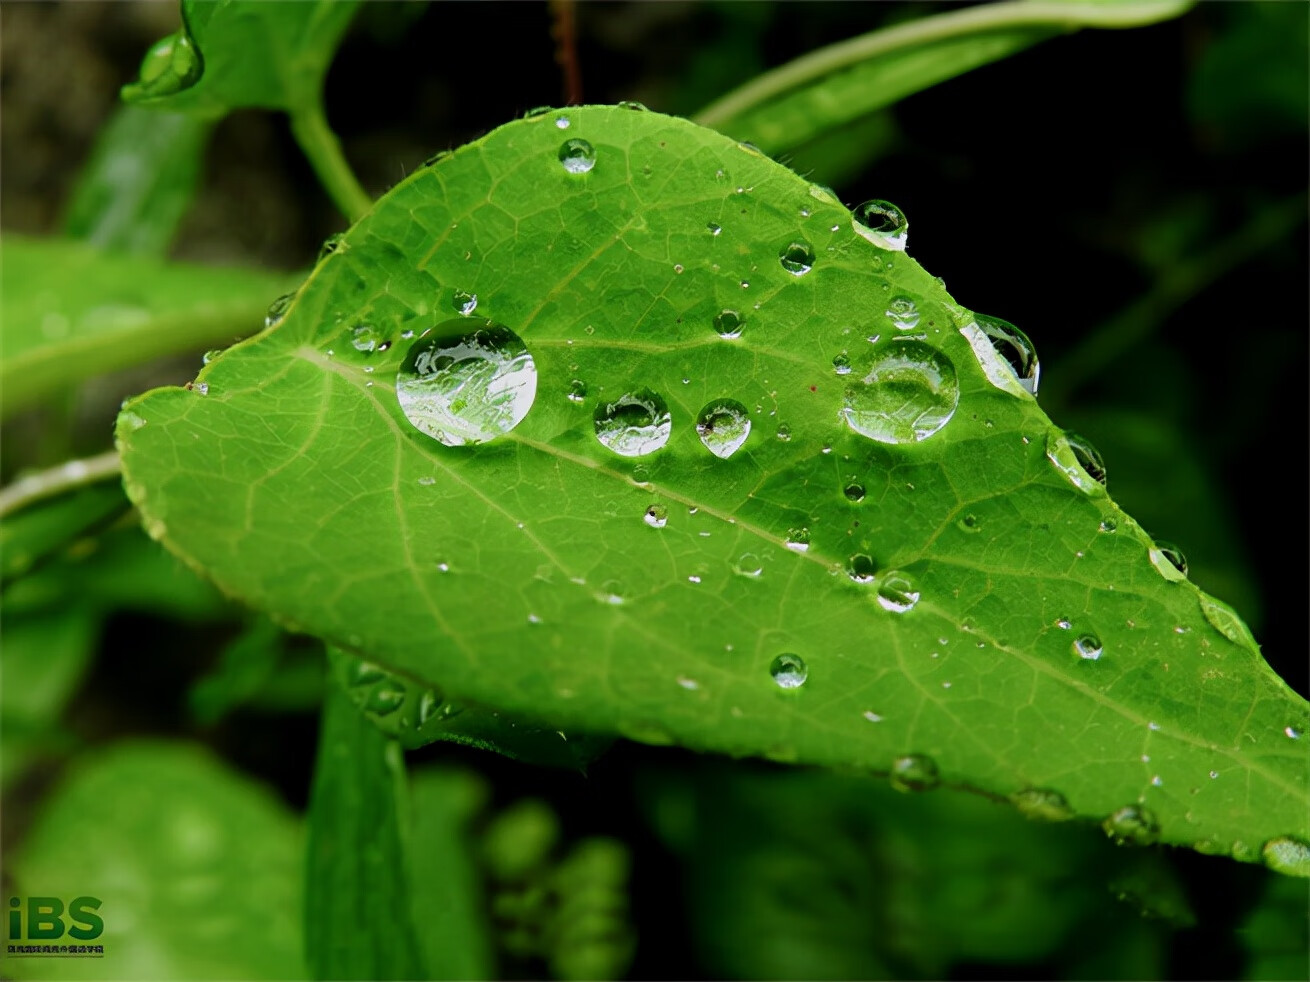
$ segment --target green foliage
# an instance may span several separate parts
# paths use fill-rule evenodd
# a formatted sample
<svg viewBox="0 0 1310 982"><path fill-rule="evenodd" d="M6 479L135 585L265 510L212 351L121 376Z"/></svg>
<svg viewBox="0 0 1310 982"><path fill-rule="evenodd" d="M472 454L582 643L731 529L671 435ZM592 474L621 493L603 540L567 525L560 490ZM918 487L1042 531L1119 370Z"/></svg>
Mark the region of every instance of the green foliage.
<svg viewBox="0 0 1310 982"><path fill-rule="evenodd" d="M275 329L207 365L195 390L159 390L128 405L117 429L129 494L155 535L235 596L451 694L557 726L788 760L887 769L904 753L929 754L946 782L1009 796L1030 786L1058 790L1078 813L1100 820L1139 801L1158 817L1163 841L1215 848L1307 832L1304 754L1283 728L1306 729L1306 707L1267 667L1248 635L1173 568L1061 443L1061 436L983 338L976 325L912 259L868 242L842 204L764 157L708 131L653 113L589 107L512 123L400 184L319 265ZM473 296L479 313L520 333L535 359L537 400L517 428L483 447L447 447L411 426L389 387L373 384L402 370L410 335L457 336L489 322L459 317ZM881 443L842 423L880 363L938 357L952 411L921 440ZM623 458L596 439L593 418L641 386L668 402L673 436L659 453ZM740 452L722 460L702 447L695 424L704 407L727 397L749 408L752 430ZM784 692L768 677L771 660L794 651L810 666L804 687ZM595 146L595 168L576 175L560 164L567 139ZM897 570L919 602L904 614L891 609ZM489 588L503 596L493 623L478 608ZM898 305L914 307L917 327L896 327ZM814 269L789 270L794 243ZM728 310L742 336L720 337ZM569 399L571 379L586 385L582 400ZM326 603L320 583L340 584Z"/></svg>

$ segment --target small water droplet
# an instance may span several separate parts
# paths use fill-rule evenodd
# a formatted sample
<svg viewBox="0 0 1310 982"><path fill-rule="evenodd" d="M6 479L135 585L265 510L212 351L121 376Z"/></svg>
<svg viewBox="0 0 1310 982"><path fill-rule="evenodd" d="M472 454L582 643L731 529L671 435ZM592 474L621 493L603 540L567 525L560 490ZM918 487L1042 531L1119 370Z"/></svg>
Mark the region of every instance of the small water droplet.
<svg viewBox="0 0 1310 982"><path fill-rule="evenodd" d="M347 684L354 687L369 685L384 678L386 674L381 668L370 662L359 660L352 663L347 670L346 675Z"/></svg>
<svg viewBox="0 0 1310 982"><path fill-rule="evenodd" d="M419 478L417 482L420 486L433 486L436 482L436 478L432 476L428 475Z"/></svg>
<svg viewBox="0 0 1310 982"><path fill-rule="evenodd" d="M715 330L722 339L734 339L740 336L744 323L744 319L736 310L725 309L713 319L713 325Z"/></svg>
<svg viewBox="0 0 1310 982"><path fill-rule="evenodd" d="M320 248L317 259L320 263L329 256L342 249L345 242L345 233L336 233L325 239Z"/></svg>
<svg viewBox="0 0 1310 982"><path fill-rule="evenodd" d="M451 567L448 563L444 562L437 562L436 567L440 572L444 573L449 572Z"/></svg>
<svg viewBox="0 0 1310 982"><path fill-rule="evenodd" d="M540 105L528 109L523 114L523 119L531 119L543 116L553 111L553 107L549 105Z"/></svg>
<svg viewBox="0 0 1310 982"><path fill-rule="evenodd" d="M1106 484L1106 470L1100 454L1090 442L1076 433L1067 432L1050 432L1047 441L1047 457L1074 486L1088 494L1098 494L1103 492Z"/></svg>
<svg viewBox="0 0 1310 982"><path fill-rule="evenodd" d="M702 409L697 418L696 432L703 445L715 456L724 459L731 457L746 441L752 429L748 411L742 404L730 399L719 399L711 402Z"/></svg>
<svg viewBox="0 0 1310 982"><path fill-rule="evenodd" d="M1099 638L1095 635L1090 633L1079 636L1072 644L1073 651L1080 658L1086 660L1099 660L1103 652L1103 647Z"/></svg>
<svg viewBox="0 0 1310 982"><path fill-rule="evenodd" d="M351 329L349 341L351 345L355 350L365 353L371 353L378 350L384 339L375 327L369 324L360 324Z"/></svg>
<svg viewBox="0 0 1310 982"><path fill-rule="evenodd" d="M792 431L790 425L784 423L780 423L776 431L776 438L782 442L789 442L792 437Z"/></svg>
<svg viewBox="0 0 1310 982"><path fill-rule="evenodd" d="M862 502L866 494L866 489L858 480L852 480L847 482L843 489L843 493L846 499L852 502L857 503Z"/></svg>
<svg viewBox="0 0 1310 982"><path fill-rule="evenodd" d="M872 711L866 711L861 715L867 721L875 723L882 721L884 717L881 715Z"/></svg>
<svg viewBox="0 0 1310 982"><path fill-rule="evenodd" d="M1160 828L1156 816L1147 808L1135 805L1130 805L1119 809L1106 818L1102 824L1103 830L1115 843L1121 845L1128 844L1144 846L1152 844L1159 839Z"/></svg>
<svg viewBox="0 0 1310 982"><path fill-rule="evenodd" d="M783 247L779 253L779 261L783 268L794 275L799 276L809 272L813 266L815 261L814 249L806 242L802 240L795 240Z"/></svg>
<svg viewBox="0 0 1310 982"><path fill-rule="evenodd" d="M887 344L877 351L864 378L847 389L842 414L849 427L855 432L881 443L900 444L921 441L940 431L954 415L960 396L954 366L944 354L919 341L903 340Z"/></svg>
<svg viewBox="0 0 1310 982"><path fill-rule="evenodd" d="M207 395L209 391L209 385L205 382L197 382L192 387L193 391L200 395Z"/></svg>
<svg viewBox="0 0 1310 982"><path fill-rule="evenodd" d="M1229 606L1215 599L1202 594L1200 598L1201 610L1207 621L1229 640L1238 645L1258 652L1258 646L1249 629L1240 616Z"/></svg>
<svg viewBox="0 0 1310 982"><path fill-rule="evenodd" d="M904 296L899 296L889 301L885 315L898 330L912 330L917 326L920 320L920 314L914 300Z"/></svg>
<svg viewBox="0 0 1310 982"><path fill-rule="evenodd" d="M478 303L478 299L477 295L463 291L456 291L452 298L452 307L456 313L466 316L472 314L477 307Z"/></svg>
<svg viewBox="0 0 1310 982"><path fill-rule="evenodd" d="M1296 739L1300 739L1302 732L1291 726L1286 726L1283 731L1284 734L1287 738L1295 740Z"/></svg>
<svg viewBox="0 0 1310 982"><path fill-rule="evenodd" d="M1186 579L1188 568L1186 559L1180 548L1172 543L1158 539L1148 551L1149 559L1153 566L1167 581L1181 581Z"/></svg>
<svg viewBox="0 0 1310 982"><path fill-rule="evenodd" d="M940 782L938 766L932 758L921 754L908 754L893 761L889 776L890 786L899 791L906 792L930 790L938 786Z"/></svg>
<svg viewBox="0 0 1310 982"><path fill-rule="evenodd" d="M853 229L860 235L882 249L901 251L905 250L908 228L908 222L903 212L895 205L881 199L872 199L861 204L853 210Z"/></svg>
<svg viewBox="0 0 1310 982"><path fill-rule="evenodd" d="M595 165L596 154L594 149L588 141L576 138L571 138L562 144L558 154L558 159L566 171L571 174L583 174L589 172Z"/></svg>
<svg viewBox="0 0 1310 982"><path fill-rule="evenodd" d="M1041 788L1028 788L1012 794L1009 799L1023 815L1030 819L1049 822L1062 822L1074 818L1075 812L1062 794L1057 791Z"/></svg>
<svg viewBox="0 0 1310 982"><path fill-rule="evenodd" d="M222 354L223 349L212 349L204 353L202 360L202 365L208 365L215 359Z"/></svg>
<svg viewBox="0 0 1310 982"><path fill-rule="evenodd" d="M643 517L646 524L653 528L663 528L667 525L668 511L666 506L657 503L649 506L645 511Z"/></svg>
<svg viewBox="0 0 1310 982"><path fill-rule="evenodd" d="M1310 877L1310 844L1300 839L1288 836L1268 840L1261 849L1261 857L1268 868L1284 874L1303 878Z"/></svg>
<svg viewBox="0 0 1310 982"><path fill-rule="evenodd" d="M784 653L774 657L769 670L774 681L780 688L789 690L798 688L804 684L808 676L808 671L805 661L798 655L790 653Z"/></svg>
<svg viewBox="0 0 1310 982"><path fill-rule="evenodd" d="M700 687L699 682L688 677L680 676L676 680L677 684L684 689L690 691L697 691Z"/></svg>
<svg viewBox="0 0 1310 982"><path fill-rule="evenodd" d="M793 527L788 530L784 543L787 548L799 552L807 552L810 546L810 533L808 528L800 527Z"/></svg>
<svg viewBox="0 0 1310 982"><path fill-rule="evenodd" d="M571 380L567 395L568 400L575 403L581 403L585 400L588 390L585 382L576 378Z"/></svg>
<svg viewBox="0 0 1310 982"><path fill-rule="evenodd" d="M876 572L876 568L873 560L868 554L855 554L849 558L846 570L849 577L854 582L864 584L873 582Z"/></svg>
<svg viewBox="0 0 1310 982"><path fill-rule="evenodd" d="M1099 525L1099 531L1103 533L1113 533L1117 531L1117 522L1108 518L1101 521Z"/></svg>
<svg viewBox="0 0 1310 982"><path fill-rule="evenodd" d="M834 357L832 361L834 372L838 375L845 375L851 373L851 362L847 353L843 351Z"/></svg>
<svg viewBox="0 0 1310 982"><path fill-rule="evenodd" d="M180 31L158 40L149 48L140 65L138 81L130 87L144 95L154 97L173 94L191 86L199 79L203 71L203 63L193 41L186 31Z"/></svg>
<svg viewBox="0 0 1310 982"><path fill-rule="evenodd" d="M748 552L742 554L732 565L732 569L735 574L752 579L759 578L762 574L762 562L756 554Z"/></svg>
<svg viewBox="0 0 1310 982"><path fill-rule="evenodd" d="M380 686L371 691L364 703L364 710L378 716L387 716L399 709L405 700L405 693L403 689Z"/></svg>
<svg viewBox="0 0 1310 982"><path fill-rule="evenodd" d="M713 222L709 222L706 227L708 232L713 236L718 236L722 230L721 226Z"/></svg>
<svg viewBox="0 0 1310 982"><path fill-rule="evenodd" d="M671 418L667 405L661 396L647 388L640 388L624 394L610 402L603 402L597 406L594 416L596 438L611 451L625 457L636 457L651 454L665 446L671 434Z"/></svg>
<svg viewBox="0 0 1310 982"><path fill-rule="evenodd" d="M907 573L897 570L887 570L879 576L876 590L878 603L883 609L898 614L910 611L919 601L920 593L912 577Z"/></svg>
<svg viewBox="0 0 1310 982"><path fill-rule="evenodd" d="M265 324L268 329L281 322L296 296L296 293L292 292L277 297L270 305L265 316Z"/></svg>
<svg viewBox="0 0 1310 982"><path fill-rule="evenodd" d="M647 107L642 102L631 100L624 100L617 103L618 108L624 109L629 111L644 112L648 111Z"/></svg>
<svg viewBox="0 0 1310 982"><path fill-rule="evenodd" d="M981 531L981 523L975 515L971 514L967 514L958 519L957 526L963 531L969 533L975 533Z"/></svg>
<svg viewBox="0 0 1310 982"><path fill-rule="evenodd" d="M1062 618L1056 619L1055 626L1063 630L1069 630L1071 627L1071 621L1067 618Z"/></svg>
<svg viewBox="0 0 1310 982"><path fill-rule="evenodd" d="M534 360L520 338L507 328L484 321L470 332L468 321L456 321L440 326L433 335L415 342L410 348L396 377L397 396L403 413L416 428L447 446L480 444L509 432L524 419L535 398L537 377Z"/></svg>

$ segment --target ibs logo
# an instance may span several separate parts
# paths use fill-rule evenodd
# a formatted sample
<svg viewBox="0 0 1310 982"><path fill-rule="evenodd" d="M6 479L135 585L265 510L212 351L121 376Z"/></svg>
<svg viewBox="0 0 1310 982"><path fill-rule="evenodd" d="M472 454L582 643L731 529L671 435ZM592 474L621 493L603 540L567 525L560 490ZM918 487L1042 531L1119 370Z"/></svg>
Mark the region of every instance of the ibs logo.
<svg viewBox="0 0 1310 982"><path fill-rule="evenodd" d="M26 899L25 911L22 897L9 898L8 936L9 944L6 952L11 955L70 955L93 956L103 955L103 946L81 943L95 941L104 931L104 921L97 911L103 903L96 897L80 896L65 904L62 898L31 896ZM51 944L66 937L75 943ZM14 942L45 942L36 944Z"/></svg>

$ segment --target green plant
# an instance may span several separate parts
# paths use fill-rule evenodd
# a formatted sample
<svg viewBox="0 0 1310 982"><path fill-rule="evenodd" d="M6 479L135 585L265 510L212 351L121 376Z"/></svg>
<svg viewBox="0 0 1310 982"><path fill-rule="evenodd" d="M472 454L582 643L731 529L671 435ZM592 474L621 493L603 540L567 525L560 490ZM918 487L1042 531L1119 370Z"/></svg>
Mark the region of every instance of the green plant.
<svg viewBox="0 0 1310 982"><path fill-rule="evenodd" d="M153 46L71 200L66 241L5 239L3 411L45 406L55 435L23 463L77 449L69 380L213 345L194 381L129 398L116 418L116 450L17 478L0 496L5 547L5 788L27 788L40 760L71 759L14 855L14 895L103 895L109 977L601 977L638 972L756 977L938 977L1038 965L1060 975L1134 977L1173 973L1168 948L1219 924L1244 931L1225 958L1252 977L1277 976L1305 950L1303 877L1310 874L1305 701L1268 665L1241 615L1192 580L1180 549L1153 537L1122 506L1116 457L1083 439L1072 387L1130 353L1171 371L1149 338L1172 307L1300 230L1305 194L1251 196L1249 221L1208 251L1186 246L1221 223L1204 201L1176 199L1124 247L1159 283L1066 348L1038 403L1038 356L1022 330L967 309L906 251L906 214L876 198L850 210L827 184L853 183L898 143L892 103L1074 27L1138 27L1187 14L1187 3L1009 3L927 12L764 73L688 120L628 103L537 110L425 162L372 202L326 123L322 87L338 45L357 15L384 34L413 13L344 3L184 3L184 29ZM322 711L304 824L245 775L189 746L83 747L90 732L59 726L107 619L126 608L167 614L196 633L229 624L178 713L180 683L145 686L168 736L245 717ZM349 228L329 236L307 275L218 269L163 258L195 189L198 159L218 119L247 107L279 110ZM1104 401L1127 466L1124 494L1203 472L1169 413ZM1234 126L1223 67L1304 21L1304 11L1240 14L1194 73L1198 116ZM1220 505L1203 493L1189 520L1205 558L1191 576L1253 605ZM615 757L636 763L617 794L641 820L601 822L571 772L606 773ZM944 226L980 250L1004 250L1024 234L999 201ZM688 891L654 915L653 855L677 857ZM633 946L669 927L689 935L681 962ZM309 783L307 753L277 755L293 788ZM1219 909L1198 878L1219 878L1240 898ZM277 910L238 893L253 868ZM560 5L556 32L569 61L574 8ZM86 865L88 816L105 828L88 839L115 861ZM60 974L67 961L24 963L24 974ZM136 672L130 651L105 672ZM747 35L751 15L720 12Z"/></svg>

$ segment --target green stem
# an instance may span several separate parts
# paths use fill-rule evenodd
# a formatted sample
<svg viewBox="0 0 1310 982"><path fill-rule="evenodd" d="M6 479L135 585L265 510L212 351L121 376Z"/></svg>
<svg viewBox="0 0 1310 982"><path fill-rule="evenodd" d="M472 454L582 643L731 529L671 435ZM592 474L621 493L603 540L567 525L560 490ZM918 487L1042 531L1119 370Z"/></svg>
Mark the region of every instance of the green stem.
<svg viewBox="0 0 1310 982"><path fill-rule="evenodd" d="M1139 0L1112 4L1100 2L1066 2L1058 0L1012 0L1008 2L989 3L924 18L865 34L815 51L759 76L701 110L692 119L701 125L720 128L729 121L769 101L820 78L878 56L968 34L1025 26L1073 30L1083 27L1122 28L1144 25L1177 16L1193 6L1191 0Z"/></svg>
<svg viewBox="0 0 1310 982"><path fill-rule="evenodd" d="M56 467L21 477L0 491L0 518L6 517L40 500L58 495L94 483L118 477L122 469L117 451L112 450L93 457L68 461Z"/></svg>
<svg viewBox="0 0 1310 982"><path fill-rule="evenodd" d="M290 113L291 129L297 141L335 205L353 224L372 208L373 202L358 181L345 158L338 139L329 126L320 101L314 100L310 105Z"/></svg>
<svg viewBox="0 0 1310 982"><path fill-rule="evenodd" d="M1042 400L1048 412L1062 403L1067 403L1078 389L1151 335L1173 311L1209 285L1282 240L1306 220L1307 195L1302 193L1265 208L1234 234L1221 237L1212 249L1179 263L1167 272L1150 290L1088 335L1045 374L1060 380L1058 394Z"/></svg>

